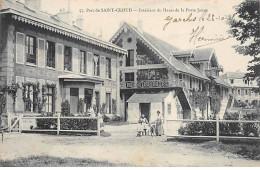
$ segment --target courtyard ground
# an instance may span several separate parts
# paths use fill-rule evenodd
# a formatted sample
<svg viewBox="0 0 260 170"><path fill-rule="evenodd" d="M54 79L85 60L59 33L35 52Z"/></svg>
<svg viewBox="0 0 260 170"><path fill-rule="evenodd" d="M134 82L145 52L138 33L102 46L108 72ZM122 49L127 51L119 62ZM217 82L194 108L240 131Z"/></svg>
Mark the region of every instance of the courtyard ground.
<svg viewBox="0 0 260 170"><path fill-rule="evenodd" d="M136 137L136 125L116 125L107 125L104 127L105 133L101 136L78 136L60 135L60 136L44 134L6 133L5 136L4 142L0 144L0 166L12 166L12 161L14 166L69 166L260 166L260 161L246 159L239 155L234 154L230 152L225 152L215 141L203 142L199 142L167 141L165 136L159 137L144 136L142 137ZM23 161L33 161L30 163L22 164Z"/></svg>

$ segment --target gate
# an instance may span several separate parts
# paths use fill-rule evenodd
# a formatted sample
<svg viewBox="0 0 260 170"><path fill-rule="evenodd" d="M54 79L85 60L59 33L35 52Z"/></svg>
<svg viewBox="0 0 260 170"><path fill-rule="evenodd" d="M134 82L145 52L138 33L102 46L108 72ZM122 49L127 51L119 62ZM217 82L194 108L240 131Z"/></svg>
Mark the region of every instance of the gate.
<svg viewBox="0 0 260 170"><path fill-rule="evenodd" d="M11 113L8 113L8 128L9 132L18 131L16 132L21 132L22 130L22 122L23 114L12 115Z"/></svg>

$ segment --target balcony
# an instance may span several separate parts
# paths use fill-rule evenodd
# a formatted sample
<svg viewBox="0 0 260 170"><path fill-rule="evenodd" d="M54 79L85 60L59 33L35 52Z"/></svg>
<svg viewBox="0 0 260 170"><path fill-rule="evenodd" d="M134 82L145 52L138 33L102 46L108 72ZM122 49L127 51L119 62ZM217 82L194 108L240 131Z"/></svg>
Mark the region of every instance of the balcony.
<svg viewBox="0 0 260 170"><path fill-rule="evenodd" d="M185 85L183 81L175 80L143 80L141 81L125 81L120 83L121 90L122 89L140 89L157 88L163 88L180 87L185 87Z"/></svg>

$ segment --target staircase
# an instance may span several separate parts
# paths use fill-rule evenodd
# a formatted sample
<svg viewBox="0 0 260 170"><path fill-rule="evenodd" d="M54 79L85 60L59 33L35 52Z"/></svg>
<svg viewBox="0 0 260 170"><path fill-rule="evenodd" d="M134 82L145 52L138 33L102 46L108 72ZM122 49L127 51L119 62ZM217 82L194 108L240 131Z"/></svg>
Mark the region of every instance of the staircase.
<svg viewBox="0 0 260 170"><path fill-rule="evenodd" d="M232 100L229 100L230 98L229 99L225 98L223 98L221 102L221 105L219 114L219 118L222 119L223 119L225 113L228 106L229 105L231 105Z"/></svg>
<svg viewBox="0 0 260 170"><path fill-rule="evenodd" d="M180 103L184 111L185 110L191 110L191 107L187 97L186 92L183 91L185 90L180 90L177 95Z"/></svg>

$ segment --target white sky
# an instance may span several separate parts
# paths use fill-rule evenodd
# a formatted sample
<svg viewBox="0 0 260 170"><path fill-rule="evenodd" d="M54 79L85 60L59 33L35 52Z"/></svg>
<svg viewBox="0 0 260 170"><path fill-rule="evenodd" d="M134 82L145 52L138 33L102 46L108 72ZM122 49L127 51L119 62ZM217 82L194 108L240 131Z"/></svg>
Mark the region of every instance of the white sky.
<svg viewBox="0 0 260 170"><path fill-rule="evenodd" d="M224 21L183 23L171 23L164 32L163 27L166 22L164 19L168 16L186 18L191 12L172 12L168 13L164 12L157 12L153 13L149 12L129 12L131 13L123 12L110 12L104 13L90 12L86 12L82 14L84 21L84 29L90 33L99 35L102 28L103 40L109 40L118 29L121 21L126 21L136 26L138 20L143 20L143 30L163 40L164 40L181 49L194 48L195 46L189 42L190 34L193 28L205 26L205 29L202 36L212 38L221 36L224 37L229 36L226 32L229 27ZM111 1L105 0L71 0L71 9L75 18L79 13L79 9L114 8L129 8L136 9L143 8L158 9L167 8L169 9L182 8L186 10L186 8L193 9L207 9L209 14L213 14L217 17L225 16L234 13L233 6L239 4L242 0L115 0ZM233 38L227 40L214 44L206 46L205 47L211 47L215 48L219 63L224 66L224 72L237 70L246 71L248 62L252 57L237 54L232 47L233 45L240 44ZM68 0L43 0L42 10L50 13L55 14L62 8L68 9ZM203 13L195 13L192 15L199 17Z"/></svg>

